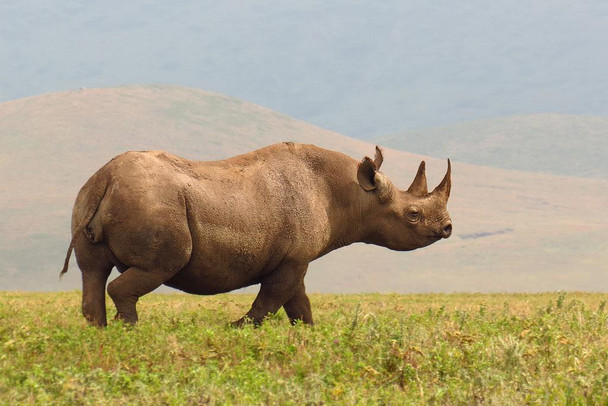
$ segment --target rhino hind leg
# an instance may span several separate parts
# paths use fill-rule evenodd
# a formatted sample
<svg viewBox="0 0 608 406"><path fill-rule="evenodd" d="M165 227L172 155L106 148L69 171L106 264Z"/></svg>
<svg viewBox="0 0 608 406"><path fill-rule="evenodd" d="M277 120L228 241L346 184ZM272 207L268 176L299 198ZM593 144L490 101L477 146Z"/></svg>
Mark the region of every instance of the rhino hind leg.
<svg viewBox="0 0 608 406"><path fill-rule="evenodd" d="M112 266L94 271L87 270L82 272L83 291L82 302L82 312L85 318L90 324L101 327L106 326L107 322L106 314L105 291L105 286L108 278L111 272Z"/></svg>
<svg viewBox="0 0 608 406"><path fill-rule="evenodd" d="M313 324L313 321L310 301L305 292L305 288L304 283L302 283L296 294L283 305L292 325L300 321L306 324Z"/></svg>
<svg viewBox="0 0 608 406"><path fill-rule="evenodd" d="M91 324L97 326L104 326L107 324L106 313L106 306L105 287L108 278L114 265L111 259L111 254L105 245L101 244L91 244L83 234L75 241L75 247L77 261L82 274L82 313L86 320Z"/></svg>
<svg viewBox="0 0 608 406"><path fill-rule="evenodd" d="M281 265L271 273L262 279L260 290L250 309L244 317L232 323L232 325L238 327L248 322L258 325L262 323L263 319L270 314L274 314L291 299L295 297L303 286L303 281L308 265L290 265Z"/></svg>
<svg viewBox="0 0 608 406"><path fill-rule="evenodd" d="M108 284L107 291L114 303L117 311L115 319L122 320L128 324L135 324L138 320L136 304L140 297L151 292L173 277L189 262L192 251L192 241L185 212L180 212L180 205L174 207L162 207L158 209L146 211L142 209L138 216L131 214L124 222L105 227L104 233L109 241L109 245L115 258L122 266L118 267L123 272Z"/></svg>
<svg viewBox="0 0 608 406"><path fill-rule="evenodd" d="M114 320L121 320L125 323L130 324L134 324L138 321L138 317L136 309L136 304L139 298L157 288L173 276L174 272L168 272L164 270L154 270L150 271L141 269L136 267L130 267L110 283L107 290L115 305L117 312Z"/></svg>

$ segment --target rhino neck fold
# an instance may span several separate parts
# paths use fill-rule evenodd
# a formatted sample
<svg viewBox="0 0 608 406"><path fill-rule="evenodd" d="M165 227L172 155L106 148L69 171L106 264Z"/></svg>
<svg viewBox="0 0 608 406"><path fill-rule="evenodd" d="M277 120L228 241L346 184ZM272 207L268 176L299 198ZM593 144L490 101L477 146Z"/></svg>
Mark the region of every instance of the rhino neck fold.
<svg viewBox="0 0 608 406"><path fill-rule="evenodd" d="M373 205L378 203L374 196L372 199L369 194L365 192L357 198L350 201L348 205L335 208L329 212L329 216L330 238L327 246L320 256L322 256L332 251L352 244L357 242L372 243L374 231L373 224Z"/></svg>

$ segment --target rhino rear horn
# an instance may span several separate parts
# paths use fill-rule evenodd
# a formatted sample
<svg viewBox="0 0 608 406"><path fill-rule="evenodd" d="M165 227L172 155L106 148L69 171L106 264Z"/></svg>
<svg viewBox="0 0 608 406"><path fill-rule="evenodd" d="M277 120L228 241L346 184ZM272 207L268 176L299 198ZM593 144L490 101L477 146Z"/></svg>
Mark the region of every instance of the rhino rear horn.
<svg viewBox="0 0 608 406"><path fill-rule="evenodd" d="M443 179L439 185L433 190L432 194L437 194L443 197L447 201L450 195L451 187L451 163L448 158L448 166L447 171Z"/></svg>
<svg viewBox="0 0 608 406"><path fill-rule="evenodd" d="M426 196L428 193L428 189L425 171L425 161L421 161L416 175L412 183L406 192L408 192L416 196Z"/></svg>

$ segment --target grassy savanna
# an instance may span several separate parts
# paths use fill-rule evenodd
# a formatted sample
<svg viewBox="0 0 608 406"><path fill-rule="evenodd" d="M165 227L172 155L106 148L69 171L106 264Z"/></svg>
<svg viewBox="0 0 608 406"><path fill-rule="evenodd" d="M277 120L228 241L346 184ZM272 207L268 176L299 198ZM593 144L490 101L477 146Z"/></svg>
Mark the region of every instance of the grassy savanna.
<svg viewBox="0 0 608 406"><path fill-rule="evenodd" d="M523 404L605 404L608 400L608 341L607 328L606 294L568 293L525 294L311 295L316 326L290 326L283 311L272 317L260 328L231 329L227 323L243 315L254 297L250 295L221 295L210 297L150 294L139 301L140 323L133 329L113 321L105 330L87 326L79 312L79 293L23 293L1 292L0 297L0 404L202 404L383 404ZM108 305L109 315L115 311Z"/></svg>

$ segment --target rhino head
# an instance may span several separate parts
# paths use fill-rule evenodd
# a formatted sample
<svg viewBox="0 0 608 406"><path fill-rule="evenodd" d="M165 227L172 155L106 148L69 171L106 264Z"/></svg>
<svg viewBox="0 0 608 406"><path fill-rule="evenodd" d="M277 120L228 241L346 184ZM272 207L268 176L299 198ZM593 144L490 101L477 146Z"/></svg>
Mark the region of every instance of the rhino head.
<svg viewBox="0 0 608 406"><path fill-rule="evenodd" d="M432 192L428 192L424 161L421 162L416 175L410 187L404 191L397 189L387 177L379 171L383 158L381 149L377 146L374 160L366 156L358 165L357 177L360 187L369 194L374 194L375 204L371 216L375 217L372 222L374 226L369 239L371 243L384 246L392 250L403 251L412 250L426 246L444 238L449 238L452 232L452 223L447 208L447 202L450 194L451 184L451 164L449 158L447 171L442 181Z"/></svg>

